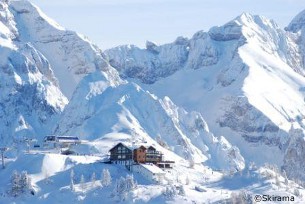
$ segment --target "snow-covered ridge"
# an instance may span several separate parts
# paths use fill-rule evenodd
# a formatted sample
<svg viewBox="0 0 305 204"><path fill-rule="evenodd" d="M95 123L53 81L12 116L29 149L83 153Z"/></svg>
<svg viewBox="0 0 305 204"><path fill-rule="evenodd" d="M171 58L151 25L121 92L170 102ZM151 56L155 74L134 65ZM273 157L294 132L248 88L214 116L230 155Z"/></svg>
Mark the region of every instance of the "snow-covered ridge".
<svg viewBox="0 0 305 204"><path fill-rule="evenodd" d="M75 32L64 29L51 19L46 16L39 8L27 1L12 1L10 4L10 9L14 16L16 22L16 26L19 31L19 41L24 42L29 42L47 58L53 70L55 75L59 82L59 86L65 95L70 98L79 81L86 75L97 70L102 70L105 76L104 81L111 81L113 84L121 82L115 70L111 67L105 59L101 50L86 38Z"/></svg>
<svg viewBox="0 0 305 204"><path fill-rule="evenodd" d="M122 77L127 77L140 79L143 83L153 83L161 77L166 77L183 68L190 69L196 69L219 64L229 58L233 58L237 51L238 47L252 40L259 45L270 54L275 55L292 66L295 71L299 73L304 74L302 61L300 56L299 49L293 40L280 29L275 22L264 17L251 15L246 13L220 27L213 27L207 32L199 31L190 39L179 37L172 43L159 46L149 41L147 43L146 49L141 49L131 45L121 46L104 51L108 55L110 64L118 70Z"/></svg>

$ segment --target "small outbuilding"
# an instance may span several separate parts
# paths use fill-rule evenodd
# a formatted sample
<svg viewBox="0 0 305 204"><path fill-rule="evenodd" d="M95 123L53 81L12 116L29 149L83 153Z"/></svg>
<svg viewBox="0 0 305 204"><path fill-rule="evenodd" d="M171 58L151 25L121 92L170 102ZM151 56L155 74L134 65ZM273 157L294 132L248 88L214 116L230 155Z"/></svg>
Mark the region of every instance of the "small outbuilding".
<svg viewBox="0 0 305 204"><path fill-rule="evenodd" d="M140 174L148 180L152 182L161 183L164 181L166 172L165 172L157 166L151 163L147 164L141 164L133 165L133 172L136 172Z"/></svg>
<svg viewBox="0 0 305 204"><path fill-rule="evenodd" d="M44 138L44 147L68 147L72 145L76 145L81 143L81 140L76 136L63 136L49 135Z"/></svg>

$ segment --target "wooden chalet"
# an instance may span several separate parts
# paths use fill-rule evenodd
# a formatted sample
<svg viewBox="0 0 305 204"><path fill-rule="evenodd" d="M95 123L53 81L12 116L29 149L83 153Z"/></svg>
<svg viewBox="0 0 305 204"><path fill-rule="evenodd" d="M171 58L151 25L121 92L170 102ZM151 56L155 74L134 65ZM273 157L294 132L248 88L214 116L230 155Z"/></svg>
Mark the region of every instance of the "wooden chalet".
<svg viewBox="0 0 305 204"><path fill-rule="evenodd" d="M125 145L121 143L116 144L114 147L109 150L110 152L110 161L116 163L126 163L126 161L132 160L132 150Z"/></svg>
<svg viewBox="0 0 305 204"><path fill-rule="evenodd" d="M162 161L162 156L163 156L161 152L157 151L156 150L154 147L150 146L147 148L143 146L138 147L140 148L135 148L133 151L133 158L136 163L151 163L155 164Z"/></svg>
<svg viewBox="0 0 305 204"><path fill-rule="evenodd" d="M109 150L110 154L110 162L118 164L125 164L128 169L130 170L132 165L135 164L146 164L148 163L156 165L158 167L163 169L168 168L172 168L173 161L164 161L163 158L163 154L159 151L158 151L152 146L146 147L142 145L138 147L134 148L129 147L123 144L123 143L119 143Z"/></svg>

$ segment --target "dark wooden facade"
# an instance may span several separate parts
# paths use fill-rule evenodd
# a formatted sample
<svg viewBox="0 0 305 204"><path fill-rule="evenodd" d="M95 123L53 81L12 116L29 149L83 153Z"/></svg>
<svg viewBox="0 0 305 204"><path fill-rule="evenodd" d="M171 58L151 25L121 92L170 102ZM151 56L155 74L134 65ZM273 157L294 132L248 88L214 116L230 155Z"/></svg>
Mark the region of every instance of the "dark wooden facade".
<svg viewBox="0 0 305 204"><path fill-rule="evenodd" d="M110 161L121 161L132 160L132 150L128 148L128 147L121 143L119 143L111 149L109 150L110 152Z"/></svg>

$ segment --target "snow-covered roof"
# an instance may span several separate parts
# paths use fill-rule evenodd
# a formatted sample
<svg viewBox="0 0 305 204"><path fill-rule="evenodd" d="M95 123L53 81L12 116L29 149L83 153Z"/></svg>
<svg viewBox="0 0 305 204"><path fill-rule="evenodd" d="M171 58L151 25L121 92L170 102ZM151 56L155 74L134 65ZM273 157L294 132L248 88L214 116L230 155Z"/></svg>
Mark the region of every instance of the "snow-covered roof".
<svg viewBox="0 0 305 204"><path fill-rule="evenodd" d="M79 138L76 136L61 136L49 135L45 137L44 140L46 141L50 141L61 140L59 141L63 140L72 141L70 140L75 140L79 141Z"/></svg>
<svg viewBox="0 0 305 204"><path fill-rule="evenodd" d="M161 169L155 165L153 164L140 164L141 166L145 168L149 171L154 174L165 174L165 172Z"/></svg>
<svg viewBox="0 0 305 204"><path fill-rule="evenodd" d="M78 140L80 139L76 136L56 136L58 140Z"/></svg>

